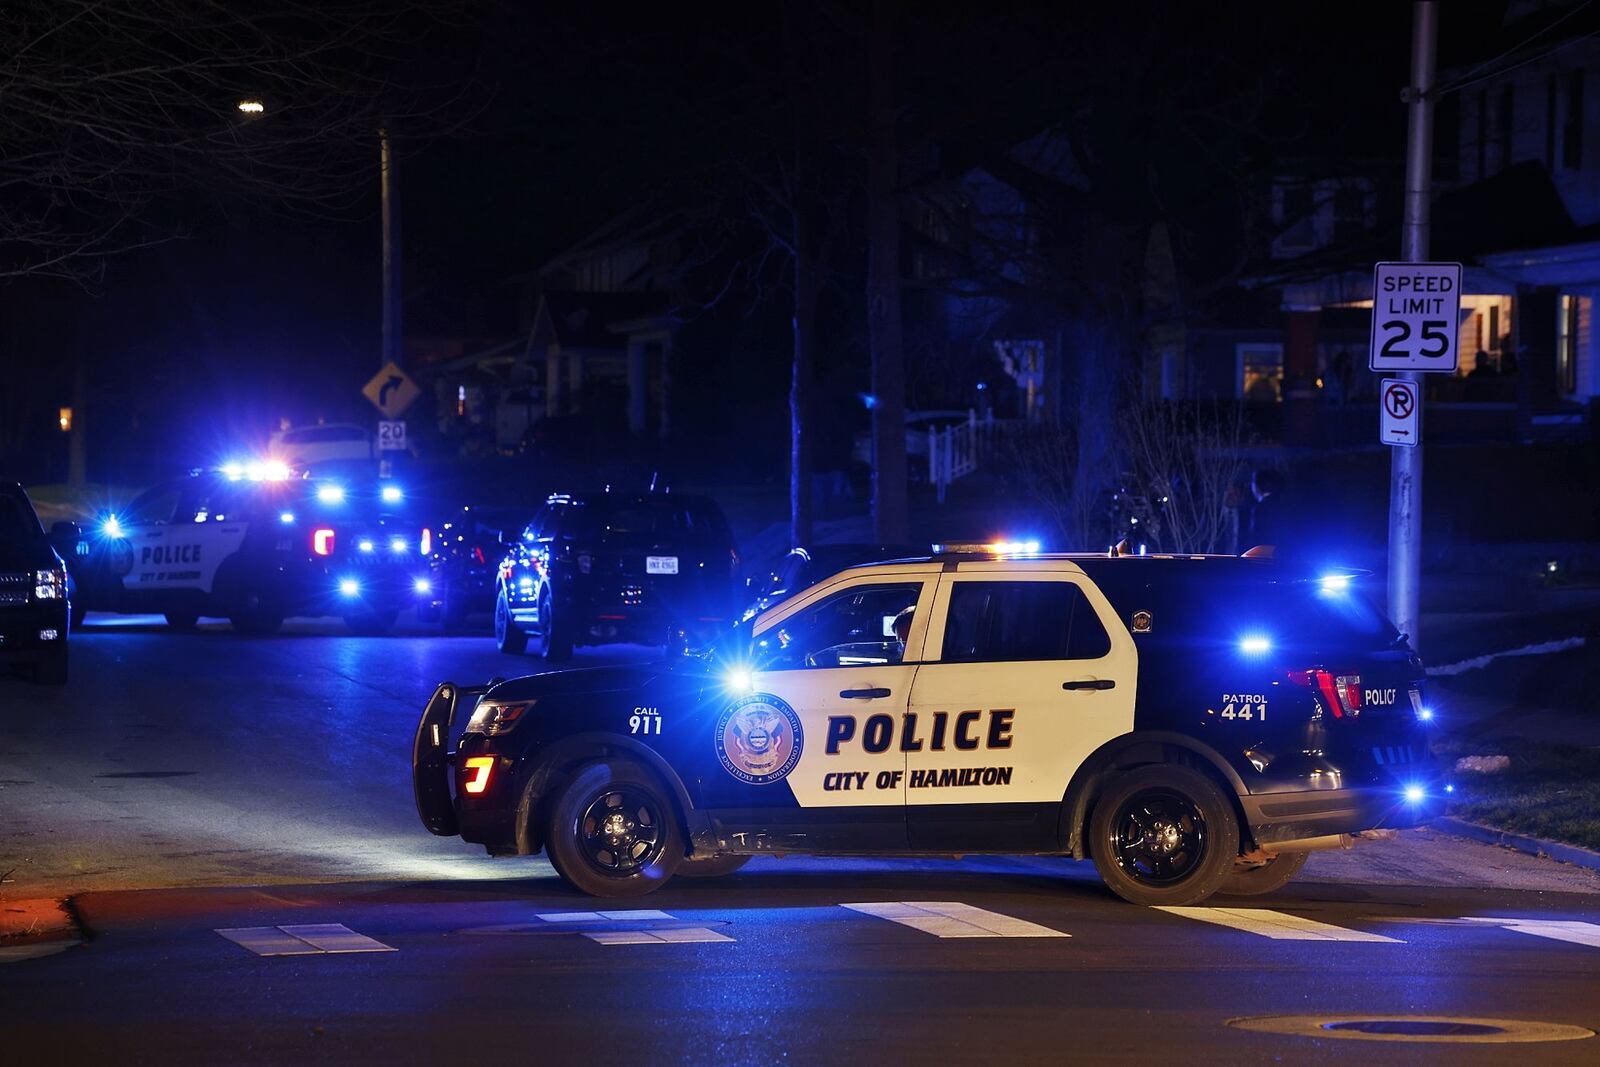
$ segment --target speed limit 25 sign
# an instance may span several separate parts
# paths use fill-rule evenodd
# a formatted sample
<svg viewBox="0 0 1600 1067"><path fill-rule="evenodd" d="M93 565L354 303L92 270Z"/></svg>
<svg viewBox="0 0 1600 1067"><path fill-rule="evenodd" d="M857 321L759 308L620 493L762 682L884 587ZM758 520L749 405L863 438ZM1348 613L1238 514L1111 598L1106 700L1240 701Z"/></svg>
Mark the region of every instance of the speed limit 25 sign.
<svg viewBox="0 0 1600 1067"><path fill-rule="evenodd" d="M1460 309L1462 266L1458 263L1402 263L1387 262L1375 264L1374 299L1369 368L1376 371L1456 372L1459 361L1457 331Z"/></svg>

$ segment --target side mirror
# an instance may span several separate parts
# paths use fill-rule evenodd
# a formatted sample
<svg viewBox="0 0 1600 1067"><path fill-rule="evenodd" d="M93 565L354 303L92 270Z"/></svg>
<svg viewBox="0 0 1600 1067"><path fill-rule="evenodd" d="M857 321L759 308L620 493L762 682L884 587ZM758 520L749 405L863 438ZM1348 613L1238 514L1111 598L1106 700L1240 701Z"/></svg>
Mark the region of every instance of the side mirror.
<svg viewBox="0 0 1600 1067"><path fill-rule="evenodd" d="M52 545L63 555L70 554L82 539L81 531L76 523L63 520L52 523L48 538Z"/></svg>

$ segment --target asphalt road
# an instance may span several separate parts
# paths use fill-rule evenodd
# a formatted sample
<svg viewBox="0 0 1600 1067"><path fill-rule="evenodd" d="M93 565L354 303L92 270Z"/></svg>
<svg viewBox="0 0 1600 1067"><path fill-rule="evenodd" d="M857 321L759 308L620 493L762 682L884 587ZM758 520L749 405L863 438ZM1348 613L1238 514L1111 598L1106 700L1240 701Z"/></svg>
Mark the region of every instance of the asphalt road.
<svg viewBox="0 0 1600 1067"><path fill-rule="evenodd" d="M1504 1038L1505 1019L1600 1029L1600 876L1435 834L1417 833L1313 858L1302 880L1269 897L1212 900L1216 910L1176 913L1134 908L1110 897L1086 864L1039 858L900 861L761 859L724 880L677 880L644 901L599 902L564 891L541 859L496 860L421 830L411 803L406 755L421 702L440 678L467 682L540 664L503 658L484 637L349 638L334 624L304 624L275 639L242 639L222 627L181 635L150 624L95 626L74 637L74 680L60 691L0 680L0 870L5 898L70 894L90 940L51 956L0 966L0 1058L7 1061L212 1063L572 1061L723 1062L1290 1061L1597 1062L1600 1038L1505 1046L1361 1040L1319 1026L1362 1015L1446 1016L1456 1037ZM1255 1032L1229 1020L1307 1014L1313 1036ZM641 650L609 650L587 662L645 656Z"/></svg>

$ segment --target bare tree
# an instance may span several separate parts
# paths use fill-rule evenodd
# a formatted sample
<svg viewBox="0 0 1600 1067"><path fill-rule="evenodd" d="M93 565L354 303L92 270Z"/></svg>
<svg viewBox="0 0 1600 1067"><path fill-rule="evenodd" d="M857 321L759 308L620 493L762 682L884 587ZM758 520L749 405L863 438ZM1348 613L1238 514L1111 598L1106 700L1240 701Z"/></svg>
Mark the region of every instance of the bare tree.
<svg viewBox="0 0 1600 1067"><path fill-rule="evenodd" d="M186 201L207 191L258 197L323 213L348 209L376 180L377 129L385 121L417 133L437 132L464 100L461 89L434 95L430 103L402 85L414 45L454 9L454 4L424 4L414 0L266 0L246 5L217 0L10 0L0 21L0 252L0 275L90 276L105 255L166 238Z"/></svg>
<svg viewBox="0 0 1600 1067"><path fill-rule="evenodd" d="M1231 550L1234 524L1226 506L1230 490L1242 470L1240 451L1243 440L1242 411L1238 405L1157 401L1130 405L1119 420L1119 436L1137 492L1146 495L1159 529L1155 536L1161 550L1185 553L1206 553Z"/></svg>

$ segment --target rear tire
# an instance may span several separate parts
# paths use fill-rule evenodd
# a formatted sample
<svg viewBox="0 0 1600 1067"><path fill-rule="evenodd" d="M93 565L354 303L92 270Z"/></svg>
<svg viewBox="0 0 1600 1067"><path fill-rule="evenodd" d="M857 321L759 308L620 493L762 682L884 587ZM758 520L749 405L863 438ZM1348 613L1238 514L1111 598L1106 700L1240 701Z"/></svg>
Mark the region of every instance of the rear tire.
<svg viewBox="0 0 1600 1067"><path fill-rule="evenodd" d="M722 854L702 859L696 858L686 858L676 871L677 876L691 878L714 878L723 877L736 872L748 863L752 856L735 854Z"/></svg>
<svg viewBox="0 0 1600 1067"><path fill-rule="evenodd" d="M684 861L684 838L671 795L646 767L627 759L609 758L582 765L563 786L551 807L545 835L547 857L563 881L582 892L599 897L633 897L650 893L670 879Z"/></svg>
<svg viewBox="0 0 1600 1067"><path fill-rule="evenodd" d="M1180 765L1163 764L1137 768L1114 779L1096 800L1089 822L1089 846L1093 861L1107 887L1127 901L1146 906L1180 906L1196 904L1217 892L1232 873L1239 846L1239 825L1232 804L1217 784L1200 772Z"/></svg>
<svg viewBox="0 0 1600 1067"><path fill-rule="evenodd" d="M70 603L69 610L69 625L71 630L79 630L83 625L87 612L87 602L81 598Z"/></svg>
<svg viewBox="0 0 1600 1067"><path fill-rule="evenodd" d="M525 654L529 636L519 628L511 616L507 594L502 589L497 596L494 617L494 634L497 647L503 653L515 656L521 656Z"/></svg>
<svg viewBox="0 0 1600 1067"><path fill-rule="evenodd" d="M1236 868L1227 878L1219 892L1225 895L1254 896L1273 892L1285 885L1301 871L1310 856L1308 852L1279 853L1267 863L1250 868Z"/></svg>
<svg viewBox="0 0 1600 1067"><path fill-rule="evenodd" d="M177 611L169 611L164 613L165 620L169 628L180 631L191 631L197 627L199 617L198 613Z"/></svg>

